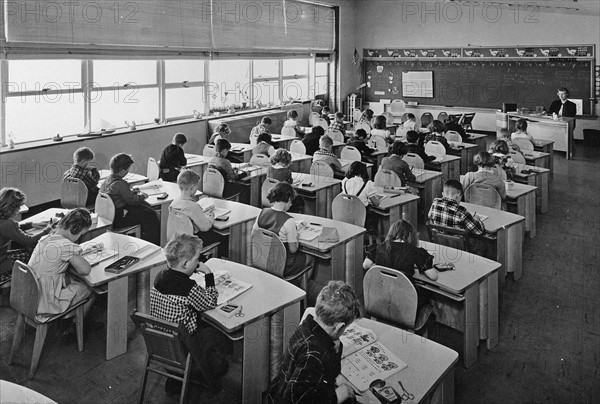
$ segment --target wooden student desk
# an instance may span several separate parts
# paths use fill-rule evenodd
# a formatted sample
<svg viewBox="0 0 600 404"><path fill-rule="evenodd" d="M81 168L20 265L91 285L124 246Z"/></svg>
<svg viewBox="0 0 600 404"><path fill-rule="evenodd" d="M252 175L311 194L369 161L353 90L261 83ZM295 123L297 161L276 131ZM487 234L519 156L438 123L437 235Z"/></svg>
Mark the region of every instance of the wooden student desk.
<svg viewBox="0 0 600 404"><path fill-rule="evenodd" d="M426 218L434 198L441 197L442 191L442 173L437 171L425 170L420 170L423 174L417 175L414 183L410 183L408 184L418 189L419 193L422 212Z"/></svg>
<svg viewBox="0 0 600 404"><path fill-rule="evenodd" d="M130 185L139 185L148 182L148 177L139 174L133 173L128 173L123 179ZM98 185L100 188L103 183L109 176L112 171L104 169L99 171L100 175L100 179Z"/></svg>
<svg viewBox="0 0 600 404"><path fill-rule="evenodd" d="M469 140L468 138L469 143L472 143L477 145L476 153L480 151L487 151L487 135L481 134L469 133Z"/></svg>
<svg viewBox="0 0 600 404"><path fill-rule="evenodd" d="M216 233L229 237L228 252L228 259L231 261L249 265L251 250L249 247L251 244L251 231L255 220L260 213L261 209L252 206L237 202L213 198L202 198L211 202L215 207L230 210L228 220L215 220L212 228Z"/></svg>
<svg viewBox="0 0 600 404"><path fill-rule="evenodd" d="M249 186L250 191L249 192L250 195L249 202L251 206L260 207L261 205L261 191L263 183L267 175L268 167L260 167L256 166L254 170L250 171L247 176L236 181L242 184ZM232 163L233 169L238 171L240 164L236 163Z"/></svg>
<svg viewBox="0 0 600 404"><path fill-rule="evenodd" d="M146 202L155 209L159 217L161 227L160 238L161 246L164 247L168 241L166 231L167 231L168 213L168 209L172 201L180 196L180 191L177 184L158 179L139 186L140 191L147 193L148 195ZM158 194L162 192L167 192L168 194L167 198L163 199L157 199ZM153 186L157 187L157 190L149 189Z"/></svg>
<svg viewBox="0 0 600 404"><path fill-rule="evenodd" d="M507 202L510 211L519 215L525 217L525 231L529 232L530 238L534 238L536 234L536 188L535 186L511 182L506 182Z"/></svg>
<svg viewBox="0 0 600 404"><path fill-rule="evenodd" d="M548 213L549 174L550 170L546 168L527 166L525 168L533 172L529 174L520 174L514 175L514 181L517 182L530 185L537 187L536 194L536 206L539 212L543 214Z"/></svg>
<svg viewBox="0 0 600 404"><path fill-rule="evenodd" d="M425 169L431 170L438 171L442 173L442 180L444 181L450 179L459 179L460 175L460 166L461 158L457 156L446 154L442 160L437 162L429 162L425 164Z"/></svg>
<svg viewBox="0 0 600 404"><path fill-rule="evenodd" d="M454 270L440 272L437 281L431 280L418 272L414 277L419 287L433 291L439 315L435 320L463 332L464 360L464 366L468 368L477 361L477 349L480 339L487 339L487 348L491 350L498 344L498 274L501 264L482 257L448 247L420 240L420 246L434 256L434 263L452 262L455 266Z"/></svg>
<svg viewBox="0 0 600 404"><path fill-rule="evenodd" d="M524 217L504 211L478 205L463 202L460 204L465 207L472 213L482 214L489 217L483 222L487 234L491 236L491 241L495 240L497 253L496 259L502 266L499 281L502 287L505 281L506 272L514 272L514 279L517 280L522 277L522 252Z"/></svg>
<svg viewBox="0 0 600 404"><path fill-rule="evenodd" d="M341 180L302 173L293 172L292 175L294 181L293 186L296 191L305 201L304 213L307 214L327 218L332 218L332 204L333 200L341 191ZM307 184L313 184L310 186L304 186Z"/></svg>
<svg viewBox="0 0 600 404"><path fill-rule="evenodd" d="M524 156L528 165L544 168L550 169L550 154L543 152L533 150L535 151L523 151Z"/></svg>
<svg viewBox="0 0 600 404"><path fill-rule="evenodd" d="M119 274L110 273L105 271L106 266L127 255L131 255L143 247L153 244L140 239L115 233L109 232L96 237L93 241L103 243L106 249L118 250L118 254L113 257L94 266L90 274L82 278L88 286L96 288L108 285L106 345L106 359L109 360L127 352L127 343L129 315L132 309L130 305L136 305L138 310L145 313L150 313L150 290L154 282L154 278L161 270L166 268L166 258L160 251L159 247L155 246L157 253L149 256ZM135 277L137 292L136 296L129 296L128 280Z"/></svg>
<svg viewBox="0 0 600 404"><path fill-rule="evenodd" d="M289 150L291 143L295 140L299 140L299 138L294 135L292 135L271 134L272 138L271 143L278 146L279 148L283 148Z"/></svg>
<svg viewBox="0 0 600 404"><path fill-rule="evenodd" d="M187 165L183 169L190 169L197 173L200 177L200 189L202 189L203 183L203 178L205 170L208 165L209 157L205 157L201 155L191 154L186 153L185 156L187 160Z"/></svg>
<svg viewBox="0 0 600 404"><path fill-rule="evenodd" d="M389 155L389 153L387 149L385 150L376 150L372 153L368 155L364 155L362 156L362 160L363 162L373 164L373 174L376 174L378 170L382 163L382 160Z"/></svg>
<svg viewBox="0 0 600 404"><path fill-rule="evenodd" d="M403 219L411 223L415 229L418 225L417 212L417 202L420 198L417 196L410 194L394 194L384 193L383 188L381 187L377 187L378 193L388 196L383 199L377 207L371 206L367 208L376 213L379 217L380 222L378 235L386 236L392 223L397 221Z"/></svg>
<svg viewBox="0 0 600 404"><path fill-rule="evenodd" d="M245 162L249 162L252 156L252 151L253 147L248 143L231 143L231 148L228 153L236 157L237 160Z"/></svg>
<svg viewBox="0 0 600 404"><path fill-rule="evenodd" d="M312 156L298 153L290 152L292 157L292 161L290 165L290 169L292 172L303 173L309 174L312 161Z"/></svg>
<svg viewBox="0 0 600 404"><path fill-rule="evenodd" d="M354 161L354 160L339 159L340 162L342 167L342 171L347 172ZM374 178L373 173L373 164L371 163L363 162L366 166L368 176L372 179Z"/></svg>
<svg viewBox="0 0 600 404"><path fill-rule="evenodd" d="M19 224L24 224L29 222L36 223L49 222L50 219L58 220L57 214L62 214L66 215L71 209L55 208L51 208L32 216L25 220L21 220ZM112 222L98 216L97 222L93 224L88 231L88 232L81 236L79 243L86 241L108 231L112 226ZM35 236L43 231L43 229L31 228L26 231L27 234Z"/></svg>
<svg viewBox="0 0 600 404"><path fill-rule="evenodd" d="M319 242L317 237L312 241L299 240L301 250L320 259L317 263L318 270L320 271L324 260L328 261L328 269L330 272L329 280L342 280L349 284L355 291L358 297L363 295L363 241L366 230L361 227L330 219L308 215L291 213L290 215L296 220L302 220L306 222L328 227L336 227L339 237L339 241L335 243Z"/></svg>
<svg viewBox="0 0 600 404"><path fill-rule="evenodd" d="M274 343L282 344L283 352L287 351L288 341L300 320L300 303L304 298L305 292L292 284L260 270L237 263L218 259L209 259L206 264L212 271L225 270L229 272L232 277L253 285L251 289L233 299L234 303L242 306L243 317L234 316L227 318L217 313L215 309L209 310L201 313L201 319L212 324L234 340L243 338L242 368L242 403L252 404L261 403L263 394L268 388L270 380L270 362L271 340L276 334L270 332L271 326L271 318L277 313L283 313L283 323L281 340Z"/></svg>
<svg viewBox="0 0 600 404"><path fill-rule="evenodd" d="M534 139L532 142L534 146L534 150L543 152L549 154L549 166L545 168L549 168L551 173L553 172L553 160L554 142L553 140L543 139Z"/></svg>
<svg viewBox="0 0 600 404"><path fill-rule="evenodd" d="M476 144L453 142L453 146L448 150L448 154L460 157L460 174L465 174L470 171L473 171L473 158L478 152L478 147Z"/></svg>

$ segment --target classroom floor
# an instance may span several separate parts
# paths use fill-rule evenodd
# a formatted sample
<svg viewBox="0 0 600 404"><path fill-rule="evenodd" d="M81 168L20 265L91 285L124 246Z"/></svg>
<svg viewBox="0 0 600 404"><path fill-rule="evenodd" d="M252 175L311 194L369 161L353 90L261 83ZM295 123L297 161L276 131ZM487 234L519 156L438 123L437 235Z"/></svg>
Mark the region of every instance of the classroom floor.
<svg viewBox="0 0 600 404"><path fill-rule="evenodd" d="M463 368L460 361L455 370L455 403L600 403L600 249L600 149L587 149L578 143L574 160L567 161L559 152L554 157L554 174L550 182L550 212L537 216L537 235L532 241L526 236L524 246L524 276L518 283L508 279L500 297L499 346L488 352L484 344L480 344L478 362L468 369ZM107 362L104 358L105 344L103 327L86 331L84 352L78 353L75 342L62 338L54 327L50 328L38 370L34 380L26 380L32 349L33 333L30 327L14 365L7 365L16 317L10 308L0 306L0 378L25 385L61 403L134 403L146 349L139 334L133 333L126 354ZM234 349L234 360L224 383L225 389L216 397L193 391L189 402L228 404L239 402L240 365L235 359L239 346ZM163 379L150 376L146 403L178 403L178 396L165 395ZM430 337L460 352L460 334L443 326L434 326ZM88 321L105 321L105 302L99 298Z"/></svg>

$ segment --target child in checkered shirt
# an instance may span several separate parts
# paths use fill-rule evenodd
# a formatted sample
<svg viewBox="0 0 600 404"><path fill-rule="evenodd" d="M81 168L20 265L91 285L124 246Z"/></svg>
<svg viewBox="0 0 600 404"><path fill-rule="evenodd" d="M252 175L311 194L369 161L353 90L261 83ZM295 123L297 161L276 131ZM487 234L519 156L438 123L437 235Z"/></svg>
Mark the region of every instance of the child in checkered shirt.
<svg viewBox="0 0 600 404"><path fill-rule="evenodd" d="M88 189L88 195L86 203L86 206L94 204L98 193L99 192L98 183L100 179L100 175L96 168L91 166L90 165L94 158L94 153L89 147L83 147L76 150L73 155L73 159L74 163L71 168L64 173L63 180L67 178L77 178L83 181Z"/></svg>

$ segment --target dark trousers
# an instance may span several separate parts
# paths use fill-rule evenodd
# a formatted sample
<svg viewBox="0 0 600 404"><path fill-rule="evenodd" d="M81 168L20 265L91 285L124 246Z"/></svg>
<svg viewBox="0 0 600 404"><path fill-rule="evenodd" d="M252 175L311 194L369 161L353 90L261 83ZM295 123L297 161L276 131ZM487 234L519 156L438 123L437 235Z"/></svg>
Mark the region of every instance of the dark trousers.
<svg viewBox="0 0 600 404"><path fill-rule="evenodd" d="M128 213L123 216L123 212L117 213L113 226L116 228L137 225L141 225L141 238L156 245L160 245L160 223L157 214L153 208L147 205L139 205L126 208Z"/></svg>

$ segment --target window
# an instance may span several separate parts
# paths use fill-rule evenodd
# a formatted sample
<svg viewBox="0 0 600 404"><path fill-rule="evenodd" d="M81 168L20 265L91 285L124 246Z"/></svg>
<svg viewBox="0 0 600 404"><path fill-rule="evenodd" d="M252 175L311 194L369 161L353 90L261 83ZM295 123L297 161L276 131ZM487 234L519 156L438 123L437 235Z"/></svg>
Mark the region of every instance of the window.
<svg viewBox="0 0 600 404"><path fill-rule="evenodd" d="M155 118L159 118L158 103L158 88L134 88L94 91L91 95L91 121L93 130L108 129L107 126L120 127L125 127L125 121L135 121L137 125L152 123Z"/></svg>
<svg viewBox="0 0 600 404"><path fill-rule="evenodd" d="M156 61L148 60L113 60L109 61L99 60L93 62L94 69L93 76L94 87L121 87L128 84L132 85L134 84L138 86L150 84L157 84Z"/></svg>
<svg viewBox="0 0 600 404"><path fill-rule="evenodd" d="M200 115L204 115L205 111L204 94L204 88L200 87L195 87L191 88L182 88L166 89L166 119L189 116L193 114L194 110L198 111Z"/></svg>
<svg viewBox="0 0 600 404"><path fill-rule="evenodd" d="M165 63L165 116L167 119L187 117L191 116L196 110L201 116L206 113L205 109L204 86L205 86L204 79L205 75L204 68L205 62L202 60L167 60Z"/></svg>
<svg viewBox="0 0 600 404"><path fill-rule="evenodd" d="M283 100L296 99L307 99L310 97L309 90L309 59L284 59L282 64L283 66L283 85L282 98Z"/></svg>
<svg viewBox="0 0 600 404"><path fill-rule="evenodd" d="M249 100L250 85L249 70L250 65L248 60L212 60L209 65L209 79L206 88L207 101L210 103L211 109L222 110L226 109L232 106L237 109L242 107L243 103L247 103Z"/></svg>

